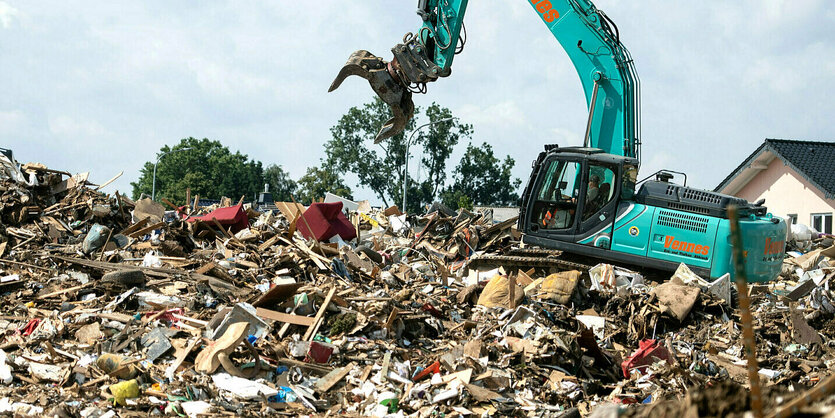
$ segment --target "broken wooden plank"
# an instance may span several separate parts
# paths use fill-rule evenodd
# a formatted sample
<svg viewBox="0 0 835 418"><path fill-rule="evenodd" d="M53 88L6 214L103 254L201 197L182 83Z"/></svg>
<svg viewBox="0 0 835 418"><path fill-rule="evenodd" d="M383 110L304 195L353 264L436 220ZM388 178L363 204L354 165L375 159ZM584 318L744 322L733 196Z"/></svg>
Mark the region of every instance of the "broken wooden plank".
<svg viewBox="0 0 835 418"><path fill-rule="evenodd" d="M263 252L270 248L271 247L278 241L280 236L279 235L275 235L263 243L259 245L258 250L259 252Z"/></svg>
<svg viewBox="0 0 835 418"><path fill-rule="evenodd" d="M10 260L4 259L0 259L0 263L8 263L22 266L37 269L46 271L50 272L55 271L55 269L47 268L34 265L26 263Z"/></svg>
<svg viewBox="0 0 835 418"><path fill-rule="evenodd" d="M256 310L256 315L260 317L285 323L309 327L315 324L315 318L298 315L283 313L259 307Z"/></svg>
<svg viewBox="0 0 835 418"><path fill-rule="evenodd" d="M383 361L381 372L381 380L384 384L387 381L389 368L391 361L392 352L391 351L387 351L384 356Z"/></svg>
<svg viewBox="0 0 835 418"><path fill-rule="evenodd" d="M102 189L113 182L117 179L122 176L124 172L120 171L119 173L112 178L106 181L93 190L97 191Z"/></svg>
<svg viewBox="0 0 835 418"><path fill-rule="evenodd" d="M128 235L133 238L137 238L156 229L158 229L164 226L166 224L163 222L159 222L152 225L145 227L134 232Z"/></svg>
<svg viewBox="0 0 835 418"><path fill-rule="evenodd" d="M397 307L394 307L391 312L384 326L384 328L391 332L392 330L391 328L397 318L398 315L400 311Z"/></svg>
<svg viewBox="0 0 835 418"><path fill-rule="evenodd" d="M51 292L44 295L38 296L35 298L40 299L46 299L52 297L59 296L63 294L82 289L89 286L85 284L81 285L75 286L57 291Z"/></svg>
<svg viewBox="0 0 835 418"><path fill-rule="evenodd" d="M338 368L332 371L318 380L314 388L317 393L326 393L352 371L354 367L354 363L351 363L344 367Z"/></svg>
<svg viewBox="0 0 835 418"><path fill-rule="evenodd" d="M287 300L295 295L298 289L304 285L303 283L286 283L276 285L271 288L254 302L253 301L253 306L258 307L265 307L277 305Z"/></svg>

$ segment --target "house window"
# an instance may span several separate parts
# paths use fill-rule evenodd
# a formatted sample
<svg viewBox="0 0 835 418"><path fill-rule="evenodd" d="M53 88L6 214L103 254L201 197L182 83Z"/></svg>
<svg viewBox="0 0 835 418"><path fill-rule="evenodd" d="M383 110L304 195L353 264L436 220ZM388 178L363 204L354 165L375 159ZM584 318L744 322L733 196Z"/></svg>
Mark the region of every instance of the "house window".
<svg viewBox="0 0 835 418"><path fill-rule="evenodd" d="M823 233L832 234L832 213L821 213L817 214L811 214L811 223L813 228L819 232Z"/></svg>
<svg viewBox="0 0 835 418"><path fill-rule="evenodd" d="M793 224L797 224L798 219L798 215L796 214L788 214L787 216L790 220L792 225Z"/></svg>

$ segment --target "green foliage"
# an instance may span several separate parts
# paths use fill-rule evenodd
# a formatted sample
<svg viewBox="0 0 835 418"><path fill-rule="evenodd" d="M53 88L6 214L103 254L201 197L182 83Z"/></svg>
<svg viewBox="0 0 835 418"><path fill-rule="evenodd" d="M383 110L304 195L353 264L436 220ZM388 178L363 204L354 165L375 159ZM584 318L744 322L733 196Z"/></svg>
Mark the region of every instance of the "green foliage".
<svg viewBox="0 0 835 418"><path fill-rule="evenodd" d="M184 202L186 195L186 189L190 187L192 195L216 199L224 196L237 199L241 196L252 200L264 185L264 175L261 162L249 160L247 155L237 152L233 153L219 142L206 139L197 139L189 137L183 139L173 147L163 146L157 155L158 163L156 173L156 200L164 197L174 202ZM144 164L137 181L131 183L133 190L132 195L135 200L142 194L151 195L154 166L154 160Z"/></svg>
<svg viewBox="0 0 835 418"><path fill-rule="evenodd" d="M265 183L269 185L269 189L273 196L273 198L276 202L285 201L291 201L291 195L295 193L297 186L296 182L291 179L288 173L284 171L282 167L278 165L272 164L265 169L263 174Z"/></svg>
<svg viewBox="0 0 835 418"><path fill-rule="evenodd" d="M373 141L379 129L390 116L390 110L378 97L373 102L367 103L360 108L352 107L331 129L332 137L325 145L327 165L341 174L352 173L357 176L360 185L372 190L385 206L402 203L403 168L405 160L406 142L409 138L405 133L411 136L410 155L419 156L420 173L426 173L426 177L418 181L410 178L408 192L408 211L415 211L437 198L446 180L446 163L453 149L462 136L468 138L472 135L472 125L461 124L454 120L428 126L415 133L421 109L416 108L415 117L408 122L404 133L396 135L380 144L374 145ZM452 116L450 110L433 103L425 112L428 122L436 122Z"/></svg>
<svg viewBox="0 0 835 418"><path fill-rule="evenodd" d="M309 204L323 198L326 192L330 192L348 199L353 199L352 193L349 187L344 184L337 172L325 164L321 168L317 167L309 167L305 175L298 180L298 193L296 197L298 202L304 204Z"/></svg>
<svg viewBox="0 0 835 418"><path fill-rule="evenodd" d="M518 199L516 191L521 184L520 178L512 179L511 171L516 162L509 156L506 156L503 162L494 156L492 147L484 142L479 148L469 144L465 153L454 171L455 182L443 192L443 201L446 205L454 208L461 207L472 208L473 205L515 205Z"/></svg>

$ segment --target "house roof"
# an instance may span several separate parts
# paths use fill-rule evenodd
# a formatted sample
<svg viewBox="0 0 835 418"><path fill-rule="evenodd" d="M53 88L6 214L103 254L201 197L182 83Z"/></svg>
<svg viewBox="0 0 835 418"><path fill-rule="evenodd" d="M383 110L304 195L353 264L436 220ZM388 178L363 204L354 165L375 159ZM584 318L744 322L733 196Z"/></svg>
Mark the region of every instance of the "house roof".
<svg viewBox="0 0 835 418"><path fill-rule="evenodd" d="M718 185L714 191L722 191L733 183L737 183L737 190L741 189L755 175L746 171L762 169L755 166L758 161L769 161L774 157L778 158L817 188L828 198L835 197L835 170L833 170L833 161L835 161L835 142L824 142L776 139L769 138ZM735 182L738 178L741 182Z"/></svg>

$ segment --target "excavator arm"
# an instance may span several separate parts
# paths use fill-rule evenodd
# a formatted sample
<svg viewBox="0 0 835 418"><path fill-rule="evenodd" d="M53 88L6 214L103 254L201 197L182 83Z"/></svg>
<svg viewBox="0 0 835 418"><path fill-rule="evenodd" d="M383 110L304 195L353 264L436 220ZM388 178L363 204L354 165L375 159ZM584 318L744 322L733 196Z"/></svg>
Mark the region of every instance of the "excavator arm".
<svg viewBox="0 0 835 418"><path fill-rule="evenodd" d="M528 0L533 8L569 56L581 80L586 98L589 114L583 145L602 149L608 153L639 158L640 138L640 110L639 81L629 52L620 42L617 27L588 0ZM329 91L337 89L348 75L358 75L368 80L374 90L390 107L392 116L381 129L376 138L375 143L402 132L414 111L411 94L425 92L427 84L450 75L454 56L463 49L466 36L463 22L468 0L419 0L417 12L423 22L416 34L409 33L392 50L393 58L390 62L363 50L353 53L332 84Z"/></svg>

